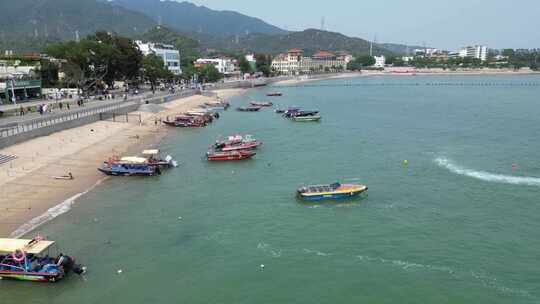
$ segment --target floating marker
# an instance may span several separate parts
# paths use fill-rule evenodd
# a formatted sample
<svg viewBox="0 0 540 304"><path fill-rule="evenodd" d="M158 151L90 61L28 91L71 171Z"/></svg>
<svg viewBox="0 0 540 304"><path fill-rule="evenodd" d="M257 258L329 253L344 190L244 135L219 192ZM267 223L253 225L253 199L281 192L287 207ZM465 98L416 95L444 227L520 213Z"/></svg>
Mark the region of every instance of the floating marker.
<svg viewBox="0 0 540 304"><path fill-rule="evenodd" d="M123 272L120 268L117 272L118 274L122 274Z"/></svg>
<svg viewBox="0 0 540 304"><path fill-rule="evenodd" d="M403 163L404 165L408 165L409 161L408 163L408 160L404 160Z"/></svg>
<svg viewBox="0 0 540 304"><path fill-rule="evenodd" d="M263 265L262 263L260 266L261 269L264 269L265 267L264 263Z"/></svg>

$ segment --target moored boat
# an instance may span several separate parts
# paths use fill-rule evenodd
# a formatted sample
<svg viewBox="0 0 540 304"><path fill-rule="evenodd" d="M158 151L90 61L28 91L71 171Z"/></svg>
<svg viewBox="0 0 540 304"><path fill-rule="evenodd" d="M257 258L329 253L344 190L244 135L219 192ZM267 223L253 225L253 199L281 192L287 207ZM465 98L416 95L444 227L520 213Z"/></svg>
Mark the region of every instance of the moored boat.
<svg viewBox="0 0 540 304"><path fill-rule="evenodd" d="M261 110L263 108L260 106L249 106L247 107L239 107L238 106L237 111L244 112L257 112Z"/></svg>
<svg viewBox="0 0 540 304"><path fill-rule="evenodd" d="M319 115L310 115L308 116L293 116L292 119L293 121L300 122L315 122L320 121L322 117Z"/></svg>
<svg viewBox="0 0 540 304"><path fill-rule="evenodd" d="M283 93L279 92L271 92L265 95L268 95L266 96L273 97L279 97L283 95Z"/></svg>
<svg viewBox="0 0 540 304"><path fill-rule="evenodd" d="M253 106L265 107L269 107L273 106L273 103L272 102L260 101L253 101L249 103Z"/></svg>
<svg viewBox="0 0 540 304"><path fill-rule="evenodd" d="M159 166L152 165L148 163L146 158L136 157L124 157L120 159L111 159L103 163L98 169L101 172L107 175L116 176L152 176L162 174Z"/></svg>
<svg viewBox="0 0 540 304"><path fill-rule="evenodd" d="M60 253L56 255L51 254L57 249L54 241L48 241L39 237L31 240L19 239L0 239L0 279L7 279L38 282L57 282L63 279L71 272L81 275L85 272L85 267L77 264L74 258Z"/></svg>
<svg viewBox="0 0 540 304"><path fill-rule="evenodd" d="M368 190L368 188L366 185L354 184L349 184L333 183L335 184L319 185L315 185L302 187L297 190L298 196L303 199L313 201L317 201L327 199L344 199L354 197Z"/></svg>
<svg viewBox="0 0 540 304"><path fill-rule="evenodd" d="M145 150L142 154L146 157L141 157L131 156L119 158L111 158L103 163L98 169L101 172L107 175L118 176L150 176L159 175L162 173L161 169L168 168L177 167L178 163L169 155L164 158L159 158L159 150Z"/></svg>
<svg viewBox="0 0 540 304"><path fill-rule="evenodd" d="M234 161L247 159L251 158L256 155L256 153L252 151L246 150L238 150L240 151L235 151L221 152L211 151L207 152L207 159L210 161Z"/></svg>
<svg viewBox="0 0 540 304"><path fill-rule="evenodd" d="M217 151L228 152L226 151L249 150L255 149L262 144L262 142L255 139L250 135L237 135L233 136L229 136L227 141L217 141L214 145L214 149Z"/></svg>
<svg viewBox="0 0 540 304"><path fill-rule="evenodd" d="M164 124L169 126L176 127L205 127L208 121L206 118L202 117L191 116L185 115L177 115L172 122L171 122L167 116L167 120L163 121Z"/></svg>

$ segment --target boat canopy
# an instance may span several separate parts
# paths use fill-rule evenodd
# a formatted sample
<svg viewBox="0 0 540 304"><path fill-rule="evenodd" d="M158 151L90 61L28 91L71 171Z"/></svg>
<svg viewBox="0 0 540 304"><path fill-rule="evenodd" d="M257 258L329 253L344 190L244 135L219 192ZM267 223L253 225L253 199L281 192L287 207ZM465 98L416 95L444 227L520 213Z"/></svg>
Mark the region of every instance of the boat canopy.
<svg viewBox="0 0 540 304"><path fill-rule="evenodd" d="M9 254L14 252L17 250L22 250L28 254L39 254L43 252L55 244L55 241L38 240L18 239L8 239L0 238L0 254Z"/></svg>
<svg viewBox="0 0 540 304"><path fill-rule="evenodd" d="M145 150L141 153L144 155L157 155L159 154L159 150L157 149L154 149L150 150Z"/></svg>
<svg viewBox="0 0 540 304"><path fill-rule="evenodd" d="M146 158L136 157L125 157L121 158L121 160L122 162L138 164L142 164L147 162L147 160Z"/></svg>

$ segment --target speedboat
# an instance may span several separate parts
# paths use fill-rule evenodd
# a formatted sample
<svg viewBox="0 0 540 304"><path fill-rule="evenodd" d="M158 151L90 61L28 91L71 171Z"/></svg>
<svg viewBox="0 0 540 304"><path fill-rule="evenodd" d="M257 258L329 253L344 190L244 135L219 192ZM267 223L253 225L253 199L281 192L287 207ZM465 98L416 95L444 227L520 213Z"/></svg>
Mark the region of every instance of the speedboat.
<svg viewBox="0 0 540 304"><path fill-rule="evenodd" d="M362 193L368 190L368 188L366 185L356 184L350 184L332 183L334 184L318 185L314 185L302 187L297 190L297 193L300 198L311 201L317 201L327 199L335 199L333 200L345 199L357 196Z"/></svg>
<svg viewBox="0 0 540 304"><path fill-rule="evenodd" d="M250 150L255 149L263 143L255 139L250 135L236 135L234 136L229 136L227 141L217 141L214 145L214 149L217 151L226 152L230 151L245 150Z"/></svg>
<svg viewBox="0 0 540 304"><path fill-rule="evenodd" d="M247 159L251 158L256 155L256 153L252 151L246 150L238 150L240 151L235 151L221 152L211 151L207 152L207 159L210 161L234 161Z"/></svg>
<svg viewBox="0 0 540 304"><path fill-rule="evenodd" d="M64 278L71 272L81 275L85 272L85 267L77 264L74 258L60 253L52 256L52 252L58 251L55 242L46 240L39 237L31 240L23 239L0 239L0 279L7 279L38 282L58 282Z"/></svg>

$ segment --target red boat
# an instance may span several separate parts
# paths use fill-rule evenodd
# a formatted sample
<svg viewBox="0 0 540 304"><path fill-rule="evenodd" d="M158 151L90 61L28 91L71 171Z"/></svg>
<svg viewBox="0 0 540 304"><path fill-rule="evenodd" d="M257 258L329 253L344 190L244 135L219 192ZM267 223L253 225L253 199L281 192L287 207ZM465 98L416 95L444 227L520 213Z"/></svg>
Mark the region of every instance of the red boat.
<svg viewBox="0 0 540 304"><path fill-rule="evenodd" d="M239 150L241 151L218 152L213 152L211 151L207 152L207 159L210 161L234 161L247 159L251 158L256 155L256 153L252 151L244 150Z"/></svg>

